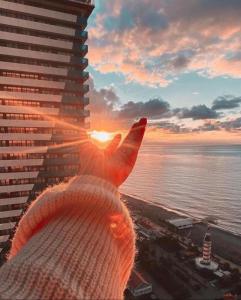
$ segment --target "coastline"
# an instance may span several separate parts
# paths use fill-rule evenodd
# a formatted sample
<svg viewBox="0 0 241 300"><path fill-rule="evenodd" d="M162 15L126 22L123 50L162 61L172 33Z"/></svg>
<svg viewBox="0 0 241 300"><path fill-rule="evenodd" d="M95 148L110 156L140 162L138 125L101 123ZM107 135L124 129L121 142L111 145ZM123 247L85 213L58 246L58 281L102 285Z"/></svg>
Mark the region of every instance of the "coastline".
<svg viewBox="0 0 241 300"><path fill-rule="evenodd" d="M129 199L134 199L140 202L143 202L148 205L159 208L161 210L163 210L170 213L170 220L172 217L179 218L183 217L190 218L202 222L204 222L204 218L196 217L191 214L184 211L184 210L172 208L166 205L158 203L159 202L144 200L146 199L142 199L137 195L128 194L124 193L121 193L122 195L131 198ZM213 227L217 228L218 230L223 231L226 233L229 233L233 235L241 238L241 232L239 233L228 228L222 227L220 224L209 221L209 224Z"/></svg>
<svg viewBox="0 0 241 300"><path fill-rule="evenodd" d="M211 230L213 243L213 252L217 255L223 258L240 266L241 268L241 236L233 232L227 230L217 225L210 223ZM143 200L138 197L122 193L121 196L126 203L130 210L134 209L138 209L145 216L150 217L153 221L158 222L161 220L164 221L171 219L183 217L190 217L199 220L188 214L171 209L162 205L151 202L147 202L146 200ZM207 225L203 223L199 223L194 225L191 231L189 229L189 238L196 244L201 247L202 246L203 238L207 228ZM187 231L183 230L185 231L181 231L181 236L187 234Z"/></svg>

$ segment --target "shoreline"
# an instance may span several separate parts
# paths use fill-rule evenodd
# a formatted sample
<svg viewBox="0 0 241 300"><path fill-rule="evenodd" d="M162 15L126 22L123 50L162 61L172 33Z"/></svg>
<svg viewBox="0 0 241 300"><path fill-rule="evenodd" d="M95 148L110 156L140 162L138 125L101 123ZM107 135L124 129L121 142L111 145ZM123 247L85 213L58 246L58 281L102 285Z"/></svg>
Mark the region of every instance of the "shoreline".
<svg viewBox="0 0 241 300"><path fill-rule="evenodd" d="M168 212L170 212L170 216L181 217L179 218L184 217L191 218L194 220L201 221L199 222L203 223L205 222L205 218L196 217L191 214L179 209L175 209L163 204L158 203L154 201L154 202L139 198L139 196L135 195L128 194L124 193L121 193L122 195L132 199L134 199L138 201L143 202L148 205L159 208L159 209L164 210ZM241 238L241 233L239 233L230 229L223 227L220 225L210 221L208 223L213 227L217 229Z"/></svg>
<svg viewBox="0 0 241 300"><path fill-rule="evenodd" d="M241 235L227 230L215 224L209 223L211 227L212 238L213 242L213 253L241 267ZM148 217L152 219L153 221L158 222L161 220L165 221L171 219L183 217L189 217L201 221L201 219L195 218L188 214L181 213L178 211L169 208L162 205L151 202L141 199L138 197L127 194L121 193L121 197L126 203L130 210L135 209L140 211L143 215ZM207 225L202 222L201 223L195 224L189 232L189 236L192 241L200 247L202 246L203 240L204 235L207 229ZM185 230L181 230L180 234L185 236L188 232Z"/></svg>

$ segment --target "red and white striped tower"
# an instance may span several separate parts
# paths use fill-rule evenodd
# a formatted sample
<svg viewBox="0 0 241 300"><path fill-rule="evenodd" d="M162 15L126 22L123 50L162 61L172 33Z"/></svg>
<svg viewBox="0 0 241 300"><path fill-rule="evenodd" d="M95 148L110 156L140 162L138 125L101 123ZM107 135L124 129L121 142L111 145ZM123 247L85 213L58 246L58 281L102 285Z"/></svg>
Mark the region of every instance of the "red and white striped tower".
<svg viewBox="0 0 241 300"><path fill-rule="evenodd" d="M212 259L212 242L211 238L210 227L208 227L208 229L204 237L203 244L203 250L202 255L201 257L197 257L195 260L197 268L202 269L207 269L214 272L215 271L218 269L218 264L214 261Z"/></svg>
<svg viewBox="0 0 241 300"><path fill-rule="evenodd" d="M206 233L204 237L203 246L203 255L201 263L205 265L210 265L211 263L212 246L211 234L208 226L208 231Z"/></svg>

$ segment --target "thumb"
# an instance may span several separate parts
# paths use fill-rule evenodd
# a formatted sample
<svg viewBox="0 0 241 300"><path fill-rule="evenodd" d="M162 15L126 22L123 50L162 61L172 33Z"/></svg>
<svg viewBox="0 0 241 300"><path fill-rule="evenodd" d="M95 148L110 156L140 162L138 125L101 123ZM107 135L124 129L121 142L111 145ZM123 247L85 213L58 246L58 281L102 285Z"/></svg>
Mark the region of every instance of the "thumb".
<svg viewBox="0 0 241 300"><path fill-rule="evenodd" d="M118 147L121 140L121 134L117 134L110 143L105 149L105 153L111 155L109 154L113 154L116 150Z"/></svg>

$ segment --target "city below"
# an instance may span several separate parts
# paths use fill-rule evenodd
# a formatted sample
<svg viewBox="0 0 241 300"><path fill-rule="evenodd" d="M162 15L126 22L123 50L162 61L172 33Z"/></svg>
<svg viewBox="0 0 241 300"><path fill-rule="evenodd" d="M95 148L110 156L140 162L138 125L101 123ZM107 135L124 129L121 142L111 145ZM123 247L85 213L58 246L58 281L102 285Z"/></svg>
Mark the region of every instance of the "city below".
<svg viewBox="0 0 241 300"><path fill-rule="evenodd" d="M126 204L130 210L134 220L137 237L137 255L134 269L131 276L126 293L126 299L156 299L165 300L178 299L182 300L186 299L201 300L241 299L241 258L240 254L241 238L223 231L207 221L201 221L179 216L174 213L135 198L126 195L122 195L122 199ZM225 243L219 238L224 234ZM218 245L223 243L223 249Z"/></svg>

